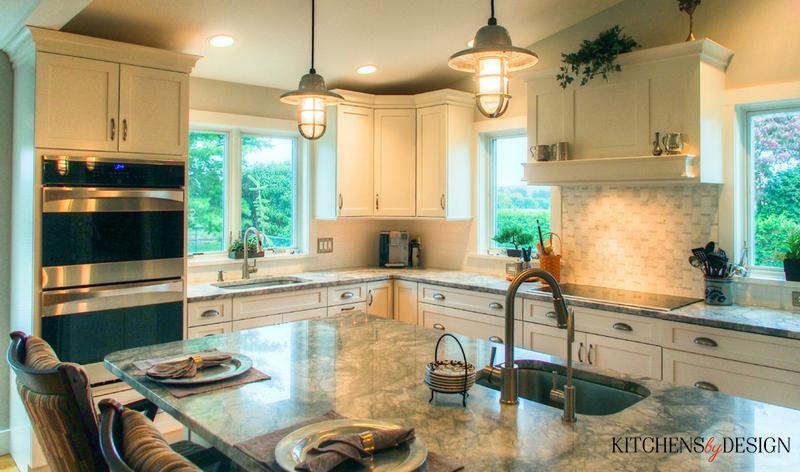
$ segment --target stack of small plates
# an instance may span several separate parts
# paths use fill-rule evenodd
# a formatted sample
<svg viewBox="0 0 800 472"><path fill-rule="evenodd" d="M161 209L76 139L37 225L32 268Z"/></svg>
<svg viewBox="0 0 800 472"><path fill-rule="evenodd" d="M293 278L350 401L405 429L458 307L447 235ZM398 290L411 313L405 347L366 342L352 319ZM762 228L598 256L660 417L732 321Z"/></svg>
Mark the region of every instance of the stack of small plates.
<svg viewBox="0 0 800 472"><path fill-rule="evenodd" d="M465 365L463 361L453 360L440 360L442 361L432 362L426 365L426 370L425 383L435 391L446 393L460 393L468 390L474 385L476 377L476 371L474 366L468 363L465 370ZM466 376L466 387L465 384L465 374Z"/></svg>

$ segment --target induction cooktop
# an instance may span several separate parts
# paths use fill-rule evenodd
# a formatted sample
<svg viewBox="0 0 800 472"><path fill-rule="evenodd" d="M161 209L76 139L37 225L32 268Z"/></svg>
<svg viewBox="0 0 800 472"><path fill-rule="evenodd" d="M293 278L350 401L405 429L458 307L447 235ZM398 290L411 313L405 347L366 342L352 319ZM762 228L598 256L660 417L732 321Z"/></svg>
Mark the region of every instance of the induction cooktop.
<svg viewBox="0 0 800 472"><path fill-rule="evenodd" d="M703 300L701 299L633 291L601 287L567 283L561 285L562 292L565 296L576 299L609 303L626 306L653 309L663 311L671 311ZM542 292L550 292L550 287L544 286L532 290Z"/></svg>

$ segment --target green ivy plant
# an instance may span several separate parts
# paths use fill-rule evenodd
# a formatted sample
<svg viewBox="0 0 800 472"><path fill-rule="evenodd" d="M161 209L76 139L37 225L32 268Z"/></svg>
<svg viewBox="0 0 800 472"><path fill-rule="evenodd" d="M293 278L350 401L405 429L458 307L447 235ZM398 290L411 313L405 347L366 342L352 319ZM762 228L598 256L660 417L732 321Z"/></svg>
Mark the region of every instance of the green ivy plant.
<svg viewBox="0 0 800 472"><path fill-rule="evenodd" d="M609 73L622 71L622 67L615 62L618 55L629 52L640 45L630 36L622 33L622 29L618 24L613 27L600 33L598 37L592 41L584 40L579 50L573 53L562 54L562 64L556 77L563 90L580 77L580 86L588 84L594 77L599 75L607 81Z"/></svg>
<svg viewBox="0 0 800 472"><path fill-rule="evenodd" d="M228 248L228 252L243 252L243 243L241 237L231 242ZM255 254L257 251L257 238L251 234L248 238L248 254Z"/></svg>
<svg viewBox="0 0 800 472"><path fill-rule="evenodd" d="M784 254L784 260L800 260L800 231L796 231L790 235L786 243L787 250Z"/></svg>

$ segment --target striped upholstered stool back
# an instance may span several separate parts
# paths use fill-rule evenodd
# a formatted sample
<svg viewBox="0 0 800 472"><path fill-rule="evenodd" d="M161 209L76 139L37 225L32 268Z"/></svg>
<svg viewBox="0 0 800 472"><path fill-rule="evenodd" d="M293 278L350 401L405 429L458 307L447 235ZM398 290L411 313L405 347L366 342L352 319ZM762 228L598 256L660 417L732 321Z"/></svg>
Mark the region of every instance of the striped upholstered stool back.
<svg viewBox="0 0 800 472"><path fill-rule="evenodd" d="M35 434L43 450L50 469L55 472L90 472L108 470L99 449L99 430L92 403L87 376L83 368L75 364L60 362L50 346L42 339L19 332L11 333L12 340L8 353L8 361L16 376L17 388L30 420Z"/></svg>

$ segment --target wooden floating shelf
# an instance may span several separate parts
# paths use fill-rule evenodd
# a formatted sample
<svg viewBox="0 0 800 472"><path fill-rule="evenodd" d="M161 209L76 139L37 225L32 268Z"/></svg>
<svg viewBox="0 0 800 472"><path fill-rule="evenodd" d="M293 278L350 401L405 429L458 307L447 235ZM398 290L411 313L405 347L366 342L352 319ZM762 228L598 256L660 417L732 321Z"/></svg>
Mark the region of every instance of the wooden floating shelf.
<svg viewBox="0 0 800 472"><path fill-rule="evenodd" d="M525 180L531 185L554 185L610 183L699 183L694 155L680 155L650 156L627 157L535 162L523 163Z"/></svg>

